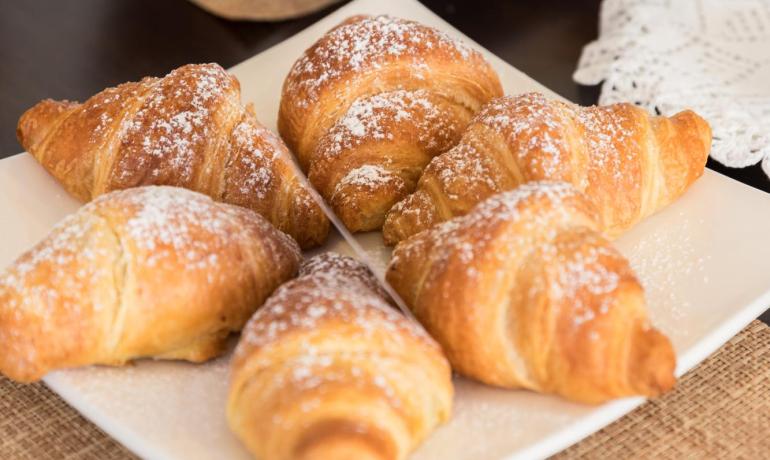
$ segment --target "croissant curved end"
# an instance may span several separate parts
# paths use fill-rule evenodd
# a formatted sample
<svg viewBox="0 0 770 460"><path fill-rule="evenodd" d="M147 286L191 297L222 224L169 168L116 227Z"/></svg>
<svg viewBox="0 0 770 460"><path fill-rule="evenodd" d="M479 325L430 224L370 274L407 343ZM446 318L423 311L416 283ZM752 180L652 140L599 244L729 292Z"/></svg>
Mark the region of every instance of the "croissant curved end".
<svg viewBox="0 0 770 460"><path fill-rule="evenodd" d="M665 335L651 327L640 324L634 329L631 345L631 363L635 363L630 370L629 380L639 393L648 396L657 396L673 388L676 381L674 373L676 364L676 357L671 343Z"/></svg>
<svg viewBox="0 0 770 460"><path fill-rule="evenodd" d="M299 191L294 194L292 202L292 217L288 228L280 229L291 235L297 242L300 248L304 250L309 249L323 245L328 237L330 226L329 220L318 203L313 198L310 192L300 186Z"/></svg>
<svg viewBox="0 0 770 460"><path fill-rule="evenodd" d="M430 228L438 222L437 209L432 203L430 195L424 190L418 190L409 195L392 207L386 216L382 229L384 242L388 246L393 246L400 242L425 229Z"/></svg>
<svg viewBox="0 0 770 460"><path fill-rule="evenodd" d="M711 148L712 138L712 130L708 122L702 117L691 110L684 110L673 115L670 119L679 130L694 132L702 144L702 148L699 152L702 156L702 162L705 164Z"/></svg>
<svg viewBox="0 0 770 460"><path fill-rule="evenodd" d="M20 144L31 154L35 155L35 147L46 138L49 131L55 124L54 122L65 112L69 110L79 103L68 101L57 101L50 99L46 99L35 105L22 114L17 125L17 138Z"/></svg>
<svg viewBox="0 0 770 460"><path fill-rule="evenodd" d="M297 459L306 460L322 460L331 459L354 460L386 460L396 457L395 448L386 438L348 421L339 420L320 423L306 431L299 441L294 453Z"/></svg>
<svg viewBox="0 0 770 460"><path fill-rule="evenodd" d="M7 304L8 300L4 298L1 285L0 287L0 373L17 382L28 383L39 381L47 371L46 366L41 362L46 356L37 356L29 345L34 339L25 334L21 334L15 331L25 331L20 325L35 320L20 310L11 308Z"/></svg>

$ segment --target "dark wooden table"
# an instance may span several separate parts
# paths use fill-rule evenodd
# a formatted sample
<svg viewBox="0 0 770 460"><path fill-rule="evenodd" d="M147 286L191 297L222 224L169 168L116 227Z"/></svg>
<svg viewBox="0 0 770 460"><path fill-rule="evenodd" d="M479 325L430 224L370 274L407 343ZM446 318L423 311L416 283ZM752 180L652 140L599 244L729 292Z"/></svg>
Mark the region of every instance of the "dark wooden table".
<svg viewBox="0 0 770 460"><path fill-rule="evenodd" d="M43 98L82 100L108 86L150 75L161 75L185 63L214 61L229 67L291 36L330 12L336 7L299 19L275 23L235 22L217 18L183 0L81 0L65 2L53 0L0 1L0 158L18 153L21 149L15 138L15 124L24 110ZM583 45L596 37L599 0L545 0L522 2L503 0L448 1L422 0L428 7L486 48L558 93L576 102L589 105L597 100L599 87L583 87L573 82L571 77ZM770 182L758 167L739 169L726 168L710 160L708 167L770 193ZM761 319L770 324L769 310Z"/></svg>

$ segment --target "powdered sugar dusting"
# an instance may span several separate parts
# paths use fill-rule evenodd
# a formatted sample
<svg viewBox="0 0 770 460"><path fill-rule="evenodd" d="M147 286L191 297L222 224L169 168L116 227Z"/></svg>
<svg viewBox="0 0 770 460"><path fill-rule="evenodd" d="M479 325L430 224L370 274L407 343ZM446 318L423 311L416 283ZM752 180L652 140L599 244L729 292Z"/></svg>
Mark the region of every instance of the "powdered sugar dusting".
<svg viewBox="0 0 770 460"><path fill-rule="evenodd" d="M473 145L468 143L460 143L446 153L435 158L429 165L427 170L436 177L448 199L452 201L461 202L468 198L473 197L470 201L477 202L494 194L501 191L499 176L501 173L497 164Z"/></svg>
<svg viewBox="0 0 770 460"><path fill-rule="evenodd" d="M581 126L585 133L582 139L586 143L590 162L589 167L597 174L601 174L619 184L623 182L631 172L627 165L641 162L640 146L637 141L631 126L635 121L633 117L629 117L628 111L622 110L622 105L605 106L579 107L569 105L567 107L572 116Z"/></svg>
<svg viewBox="0 0 770 460"><path fill-rule="evenodd" d="M460 42L435 29L407 20L386 16L366 17L345 23L330 31L295 63L287 79L288 85L286 90L303 94L298 103L303 107L312 106L317 100L321 87L335 83L350 71L361 72L370 69L377 69L389 62L399 59L410 58L416 71L425 66L424 50L429 50L471 62L483 61L479 54ZM414 72L415 77L420 77L420 72Z"/></svg>
<svg viewBox="0 0 770 460"><path fill-rule="evenodd" d="M481 340L486 331L479 328L489 322L497 309L487 309L484 301L507 305L515 323L519 305L542 305L557 312L558 321L567 320L573 329L584 331L589 340L599 340L600 336L583 326L616 308L623 308L614 294L623 281L632 283L635 279L626 261L599 232L597 220L589 201L570 184L562 182L529 182L511 191L500 193L480 203L469 214L449 220L400 243L395 250L387 276L414 305L415 312L429 323L426 327L439 327L429 314L422 313L440 305L453 315L469 317L468 334ZM445 338L444 344L453 353L499 354L500 373L512 372L526 380L534 378L516 353L505 347L473 351L463 350L464 344ZM517 328L502 328L489 334L502 334L489 343L509 343L515 348L516 340L505 336L516 333ZM409 267L428 267L418 286L414 286ZM471 320L476 315L486 319Z"/></svg>
<svg viewBox="0 0 770 460"><path fill-rule="evenodd" d="M129 209L134 210L132 215L117 232L130 238L130 244L147 251L145 262L148 266L153 266L163 260L182 257L185 269L214 270L219 262L217 255L218 250L228 242L234 231L241 225L237 216L230 212L228 208L216 203L204 195L178 188L149 186L101 196L93 202L95 212L104 207Z"/></svg>
<svg viewBox="0 0 770 460"><path fill-rule="evenodd" d="M92 182L76 190L91 197L110 191L146 185L174 185L204 193L215 199L249 208L268 218L283 230L289 232L305 246L317 245L324 237L328 223L322 211L299 178L288 149L277 136L258 122L251 107L241 105L238 81L216 63L182 66L162 78L149 78L103 90L75 109L61 129L70 132L77 130L88 131L89 151L83 153L85 159L94 160L93 169L108 168L108 174L95 174ZM286 207L277 213L275 207Z"/></svg>
<svg viewBox="0 0 770 460"><path fill-rule="evenodd" d="M467 119L451 102L426 90L395 90L357 99L319 142L311 158L309 178L326 199L330 201L348 226L357 225L348 221L351 209L359 209L361 220L381 222L385 214L395 201L412 191L420 172L430 158L450 147L459 137ZM379 204L375 207L370 199L375 196Z"/></svg>
<svg viewBox="0 0 770 460"><path fill-rule="evenodd" d="M571 253L571 258L567 259L559 266L558 277L558 287L555 292L557 297L568 298L573 296L577 287L584 288L596 296L612 292L617 286L619 276L615 273L610 272L600 263L600 257L614 255L609 246L593 246L586 249L586 253L580 252Z"/></svg>
<svg viewBox="0 0 770 460"><path fill-rule="evenodd" d="M314 158L327 159L335 157L366 142L393 139L393 129L398 127L399 123L409 123L417 133L418 142L428 149L434 148L440 139L452 137L450 130L458 129L453 117L434 104L427 90L407 91L402 89L357 99L319 144Z"/></svg>
<svg viewBox="0 0 770 460"><path fill-rule="evenodd" d="M578 124L576 133L587 150L588 167L596 173L619 181L623 179L622 156L626 157L625 162L638 157L638 149L629 125L631 121L628 115L617 106L597 107L583 107L559 101L551 101L538 92L500 98L488 104L477 116L475 121L489 126L492 130L503 134L528 179L569 180L580 177L584 182L589 178L570 170L571 145L567 142L569 125L574 122ZM587 182L573 184L581 190L587 188Z"/></svg>
<svg viewBox="0 0 770 460"><path fill-rule="evenodd" d="M271 355L267 350L271 347L279 347L288 340L300 340L302 353L280 363L283 369L278 375L277 386L289 382L298 388L311 389L333 381L364 382L368 380L381 388L386 396L396 398L392 403L399 404L391 377L399 374L397 356L413 345L408 342L414 340L435 349L436 345L421 328L404 317L385 300L385 295L376 280L364 265L354 259L333 253L324 253L305 262L301 268L298 278L281 286L247 324L236 352L235 361L243 359L248 355L259 360L258 367L270 365ZM383 351L369 349L369 343L378 343ZM377 368L377 374L366 379L360 377L365 373L370 373ZM265 350L254 357L255 350ZM380 340L387 340L387 344L381 345ZM348 343L348 347L340 348L343 343ZM380 337L374 342L373 335Z"/></svg>
<svg viewBox="0 0 770 460"><path fill-rule="evenodd" d="M618 209L633 208L639 195L642 154L634 129L637 124L638 109L625 104L600 107L583 107L560 101L550 101L540 93L529 93L523 95L501 98L487 105L477 117L477 121L504 135L509 148L514 155L525 180L568 180L580 190L601 201L618 200L625 203ZM617 196L607 197L598 195L613 187L623 192ZM575 164L585 164L585 169L575 169ZM624 220L629 216L619 215L616 219ZM572 145L567 140L571 138L578 144ZM574 162L584 157L586 163Z"/></svg>
<svg viewBox="0 0 770 460"><path fill-rule="evenodd" d="M561 127L562 123L559 112L553 109L545 97L536 92L513 97L501 97L488 102L473 119L460 142L448 151L433 158L427 166L418 186L418 191L433 178L448 201L447 204L453 215L462 215L470 211L472 206L518 183L512 177L507 162L499 160L498 155L510 155L505 151L494 151L489 140L501 135L513 155L525 182L529 180L570 180L569 172L568 149ZM400 226L399 222L411 222L404 227L418 231L423 230L433 223L433 219L427 217L436 205L432 200L414 195L397 204L390 212L384 229Z"/></svg>
<svg viewBox="0 0 770 460"><path fill-rule="evenodd" d="M487 103L474 118L460 143L445 153L433 159L426 169L425 175L437 179L454 215L461 215L469 210L469 203L477 203L493 194L527 181L538 180L568 181L595 202L602 211L611 210L604 218L608 228L626 224L639 216L642 153L633 126L637 123L638 109L625 105L602 107L580 107L569 103L549 100L540 93L528 93L523 95L502 97ZM402 214L422 211L403 205L397 211ZM507 162L498 157L513 156L515 169L511 171ZM609 189L617 189L619 194L611 196L605 192ZM502 149L496 141L487 142L491 139L501 138Z"/></svg>
<svg viewBox="0 0 770 460"><path fill-rule="evenodd" d="M327 218L315 200L294 164L288 149L278 136L258 122L249 111L245 110L229 135L226 151L221 155L227 159L223 170L211 171L210 174L222 174L223 178L212 193L217 199L251 209L269 218L274 225L290 234L306 247L320 244L325 236L319 229L325 229L328 224Z"/></svg>
<svg viewBox="0 0 770 460"><path fill-rule="evenodd" d="M700 220L689 220L680 212L677 225L657 226L628 248L626 252L632 265L644 286L649 305L662 330L671 336L689 337L691 332L685 319L687 312L694 307L683 293L683 285L692 285L694 289L707 290L711 281L706 274L706 265L711 255L697 250L695 243L699 237L699 228L703 228L704 222Z"/></svg>
<svg viewBox="0 0 770 460"><path fill-rule="evenodd" d="M231 149L244 152L239 159L241 168L247 171L239 185L241 194L252 196L259 200L264 200L267 196L267 192L272 189L271 184L275 179L273 168L273 163L283 149L272 148L264 150L256 145L255 140L274 135L265 128L258 125L249 117L237 124L232 133L231 144Z"/></svg>
<svg viewBox="0 0 770 460"><path fill-rule="evenodd" d="M151 267L171 261L181 270L200 271L207 273L207 279L212 283L222 262L218 255L224 247L240 238L247 238L245 219L267 232L274 234L279 243L293 249L299 259L299 249L289 237L272 229L269 223L252 212L215 202L204 195L176 187L146 186L102 195L56 225L47 238L23 255L0 276L0 296L4 290L27 294L20 297L22 304L18 305L14 297L9 296L10 308L22 308L26 312L51 312L58 308L85 308L91 303L99 300L100 296L88 296L89 286L95 286L101 278L111 279L115 265L125 258L130 258L134 264ZM51 274L52 280L39 283L31 275L41 271ZM91 308L100 309L102 305L94 303ZM129 247L133 248L131 254L123 254Z"/></svg>
<svg viewBox="0 0 770 460"><path fill-rule="evenodd" d="M119 314L123 290L127 279L147 281L143 276L155 269L183 273L197 282L210 284L213 290L220 289L229 273L221 265L227 262L221 255L253 243L256 236L261 236L267 254L285 254L293 249L295 260L300 260L299 248L291 238L277 231L266 221L251 211L215 202L203 195L180 188L166 187L140 187L102 195L67 217L54 227L49 236L19 258L0 275L0 340L18 370L34 375L50 366L56 366L57 359L66 360L67 350L96 347L96 342L104 339L100 333L104 319ZM59 352L40 349L36 340L29 334L59 336L64 358L50 358ZM146 287L140 284L135 288L140 291Z"/></svg>
<svg viewBox="0 0 770 460"><path fill-rule="evenodd" d="M546 243L540 250L547 255L546 263L554 269L556 273L553 282L548 286L550 295L557 301L565 301L570 304L572 315L572 324L577 327L601 315L606 314L612 306L614 298L610 295L618 286L623 274L609 268L608 261L624 260L622 256L605 240L597 233L590 231L578 231L579 238ZM590 296L579 295L581 291ZM624 263L620 265L627 269L627 265ZM591 338L597 341L596 335Z"/></svg>
<svg viewBox="0 0 770 460"><path fill-rule="evenodd" d="M342 178L336 187L335 193L338 191L350 186L361 188L365 188L374 189L386 184L393 183L394 179L398 180L398 176L394 177L392 173L380 166L372 165L365 165L352 170Z"/></svg>
<svg viewBox="0 0 770 460"><path fill-rule="evenodd" d="M146 78L140 83L128 83L122 84L114 88L108 88L95 95L85 102L82 114L85 115L99 113L96 124L93 128L90 133L89 141L93 144L100 144L105 141L104 136L110 135L108 128L112 126L116 117L129 107L131 99L140 95L144 89L159 79L151 78ZM125 130L125 125L120 127ZM108 139L112 139L111 135Z"/></svg>
<svg viewBox="0 0 770 460"><path fill-rule="evenodd" d="M119 136L122 142L122 154L115 169L118 181L131 182L136 174L146 175L145 183L152 183L170 170L181 185L188 183L193 179L197 165L202 161L201 151L216 138L216 133L211 130L217 126L216 113L227 106L221 102L227 100L234 107L239 105L237 87L228 73L216 64L182 66L161 79L144 81L149 86L143 105L133 116L125 118L121 123Z"/></svg>
<svg viewBox="0 0 770 460"><path fill-rule="evenodd" d="M298 328L312 330L318 328L318 322L336 318L370 332L380 328L391 331L403 328L418 337L427 338L423 330L407 320L386 300L386 295L374 277L364 265L354 259L333 253L324 253L309 260L302 265L298 278L280 287L251 321L243 340L253 346L264 346L278 339L279 333ZM298 296L296 291L303 294Z"/></svg>
<svg viewBox="0 0 770 460"><path fill-rule="evenodd" d="M109 262L116 257L114 250L105 245L88 246L87 241L98 241L110 238L109 232L98 218L88 219L81 212L66 217L53 228L46 239L21 256L0 275L0 305L15 313L20 320L26 313L42 317L60 307L67 309L78 308L81 304L97 311L105 307L96 299L79 299L81 293L86 292L91 283L96 283L101 279L109 279L112 275L112 264L98 263L103 260ZM36 279L35 273L48 273L51 279L47 282ZM8 328L4 333L15 334L14 328Z"/></svg>
<svg viewBox="0 0 770 460"><path fill-rule="evenodd" d="M580 195L570 184L557 182L531 182L512 190L495 195L479 204L469 213L442 223L401 243L394 252L391 265L397 265L401 257L413 257L424 252L421 246L432 243L430 256L435 263L444 266L454 257L461 261L469 277L477 276L474 265L474 259L484 256L487 245L497 234L489 230L503 223L520 223L539 239L550 239L556 237L556 229L552 222L555 215L564 222L570 219L572 210L563 203L573 198L579 200ZM533 211L533 203L545 201L541 212ZM523 246L531 241L524 237L516 239L518 245ZM507 254L498 254L503 259L509 258Z"/></svg>
<svg viewBox="0 0 770 460"><path fill-rule="evenodd" d="M443 278L439 273L451 265L454 274L458 269L468 279L467 283L474 284L473 279L481 275L476 268L479 263L487 267L484 276L502 280L511 269L516 270L528 254L536 254L542 266L554 274L547 285L536 283L530 286L532 296L539 296L545 288L553 301L564 299L570 303L574 315L573 322L575 327L608 311L612 303L611 293L616 289L620 280L626 273L607 268L606 260L622 260L622 256L595 231L596 223L587 202L571 184L556 182L529 182L511 191L498 194L477 205L470 213L443 223L404 242L395 249L392 265L402 264L401 258L430 257L434 270L423 283L443 282ZM593 303L583 305L579 292L586 293L599 302L598 306ZM444 291L436 287L436 295L443 295ZM423 285L422 290L434 288ZM462 283L453 277L453 283ZM498 242L490 247L492 240ZM490 265L491 258L497 261Z"/></svg>
<svg viewBox="0 0 770 460"><path fill-rule="evenodd" d="M493 131L503 135L528 179L566 180L570 178L565 173L569 163L569 147L566 142L563 126L565 122L552 102L539 93L529 93L521 95L499 98L487 104L473 121L487 126Z"/></svg>

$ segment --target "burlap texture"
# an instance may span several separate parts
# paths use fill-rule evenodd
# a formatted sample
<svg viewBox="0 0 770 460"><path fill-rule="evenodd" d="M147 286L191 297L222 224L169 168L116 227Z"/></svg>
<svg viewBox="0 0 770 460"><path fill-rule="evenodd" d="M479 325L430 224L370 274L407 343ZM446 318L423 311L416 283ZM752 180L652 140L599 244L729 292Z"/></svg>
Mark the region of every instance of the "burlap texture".
<svg viewBox="0 0 770 460"><path fill-rule="evenodd" d="M756 320L707 360L680 380L675 391L661 398L651 401L604 429L554 457L558 459L576 458L607 459L630 458L678 459L687 458L767 458L770 454L770 328ZM0 459L38 460L51 459L134 459L133 455L85 419L42 384L20 385L0 377Z"/></svg>
<svg viewBox="0 0 770 460"><path fill-rule="evenodd" d="M26 385L18 384L0 376L0 460L33 460L87 459L100 460L129 459L135 458L131 453L83 417L42 383Z"/></svg>
<svg viewBox="0 0 770 460"><path fill-rule="evenodd" d="M678 382L676 390L658 399L650 401L624 417L552 458L561 460L572 458L608 459L632 458L655 459L691 459L714 458L749 459L770 458L770 327L759 321L755 321L700 365L688 373Z"/></svg>

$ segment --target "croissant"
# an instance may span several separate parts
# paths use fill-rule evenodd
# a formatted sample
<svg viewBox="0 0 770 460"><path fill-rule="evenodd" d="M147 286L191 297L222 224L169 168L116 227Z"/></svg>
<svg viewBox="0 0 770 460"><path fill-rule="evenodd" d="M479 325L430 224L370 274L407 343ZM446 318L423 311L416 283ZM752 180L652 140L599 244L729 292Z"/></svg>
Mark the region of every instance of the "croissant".
<svg viewBox="0 0 770 460"><path fill-rule="evenodd" d="M241 106L239 82L216 64L182 66L162 78L148 78L106 89L81 104L65 101L44 100L23 114L19 121L17 135L21 144L76 198L87 201L109 191L144 185L173 185L204 193L216 200L247 207L261 214L277 227L295 238L303 248L319 245L325 240L329 225L328 220L303 183L287 149L277 136L258 123L251 107Z"/></svg>
<svg viewBox="0 0 770 460"><path fill-rule="evenodd" d="M566 183L533 182L489 198L468 213L404 240L396 247L386 277L431 335L441 344L455 371L488 384L557 394L574 401L594 403L631 395L655 396L674 385L675 356L670 341L650 325L645 310L643 290L626 260L600 234L600 218L591 202Z"/></svg>
<svg viewBox="0 0 770 460"><path fill-rule="evenodd" d="M206 196L180 188L149 186L104 194L60 222L47 237L0 274L0 372L13 379L25 382L37 380L51 370L95 364L120 365L139 358L177 359L200 362L224 353L229 332L240 330L254 311L278 285L296 274L301 258L297 244L254 212L244 208L214 202Z"/></svg>
<svg viewBox="0 0 770 460"><path fill-rule="evenodd" d="M478 52L434 29L412 21L386 16L354 16L331 30L305 52L292 68L284 83L278 119L279 131L297 157L309 179L351 232L380 229L390 207L414 189L422 170L432 157L454 145L472 116L483 104L502 93L500 82L495 72Z"/></svg>
<svg viewBox="0 0 770 460"><path fill-rule="evenodd" d="M392 308L371 273L356 260L326 252L303 263L299 277L281 286L247 324L234 354L227 408L228 423L253 455L261 459L403 459L435 426L449 418L453 395L450 367L437 344L418 326Z"/></svg>
<svg viewBox="0 0 770 460"><path fill-rule="evenodd" d="M630 104L617 104L599 107L579 107L569 103L548 100L540 94L531 93L513 97L504 97L487 104L470 123L461 140L453 149L433 159L420 179L416 192L402 200L390 210L382 230L386 243L392 244L438 223L469 212L475 204L498 192L512 189L524 182L536 180L553 180L571 182L594 203L602 217L605 233L612 238L676 200L703 173L711 142L711 130L706 121L689 110L670 117L652 117L644 110Z"/></svg>

